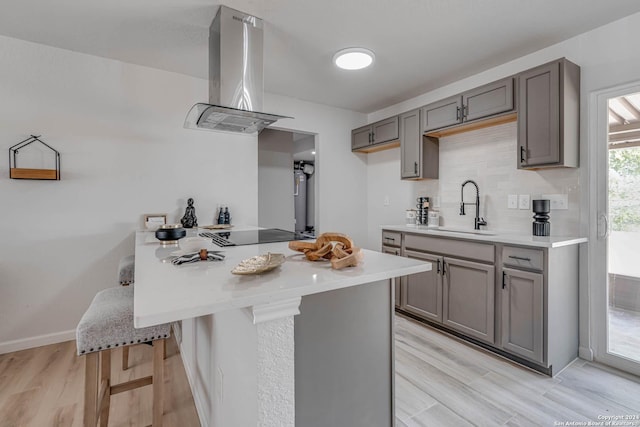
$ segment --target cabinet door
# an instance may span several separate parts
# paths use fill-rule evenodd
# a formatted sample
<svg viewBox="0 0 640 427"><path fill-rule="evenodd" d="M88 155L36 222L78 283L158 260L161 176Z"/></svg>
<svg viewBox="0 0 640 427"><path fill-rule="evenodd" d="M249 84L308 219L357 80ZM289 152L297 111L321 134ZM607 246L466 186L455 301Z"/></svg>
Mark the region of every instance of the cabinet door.
<svg viewBox="0 0 640 427"><path fill-rule="evenodd" d="M461 121L462 96L457 95L423 107L422 108L422 132L433 130L444 127L457 124Z"/></svg>
<svg viewBox="0 0 640 427"><path fill-rule="evenodd" d="M376 144L385 142L390 141L397 140L399 137L398 116L395 116L388 119L383 120L372 125L372 143Z"/></svg>
<svg viewBox="0 0 640 427"><path fill-rule="evenodd" d="M399 115L400 127L401 157L401 178L415 178L420 177L422 152L421 146L422 144L422 135L420 131L420 110L418 109Z"/></svg>
<svg viewBox="0 0 640 427"><path fill-rule="evenodd" d="M505 350L540 363L544 363L543 346L543 327L544 323L543 300L543 274L523 271L507 268L503 268L502 315L502 346Z"/></svg>
<svg viewBox="0 0 640 427"><path fill-rule="evenodd" d="M400 308L401 304L401 278L397 277L394 282L395 290L394 288L395 296L395 306ZM385 253L400 256L400 248L395 248L387 246L382 246L382 252Z"/></svg>
<svg viewBox="0 0 640 427"><path fill-rule="evenodd" d="M416 259L433 262L431 271L424 272L403 277L403 296L402 307L403 309L425 319L442 322L442 277L441 273L442 257L430 254L410 251L405 251L405 256Z"/></svg>
<svg viewBox="0 0 640 427"><path fill-rule="evenodd" d="M352 151L360 148L367 147L371 142L371 126L365 126L360 128L352 130Z"/></svg>
<svg viewBox="0 0 640 427"><path fill-rule="evenodd" d="M494 325L495 273L494 266L468 261L445 257L443 267L443 324L470 336L494 344Z"/></svg>
<svg viewBox="0 0 640 427"><path fill-rule="evenodd" d="M560 66L559 62L553 62L522 73L519 77L518 126L518 168L558 163L560 159L560 91L559 84Z"/></svg>
<svg viewBox="0 0 640 427"><path fill-rule="evenodd" d="M464 116L464 121L469 121L509 111L514 110L514 78L511 77L474 89L463 94Z"/></svg>

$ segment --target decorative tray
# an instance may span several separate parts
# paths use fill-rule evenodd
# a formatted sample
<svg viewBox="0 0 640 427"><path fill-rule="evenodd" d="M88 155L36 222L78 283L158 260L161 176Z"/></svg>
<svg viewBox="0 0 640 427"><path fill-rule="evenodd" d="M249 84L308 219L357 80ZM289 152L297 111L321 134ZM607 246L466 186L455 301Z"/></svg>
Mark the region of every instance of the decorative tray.
<svg viewBox="0 0 640 427"><path fill-rule="evenodd" d="M232 274L241 275L245 275L260 274L274 269L284 263L285 259L284 254L278 253L268 253L265 255L260 255L241 261L231 272Z"/></svg>

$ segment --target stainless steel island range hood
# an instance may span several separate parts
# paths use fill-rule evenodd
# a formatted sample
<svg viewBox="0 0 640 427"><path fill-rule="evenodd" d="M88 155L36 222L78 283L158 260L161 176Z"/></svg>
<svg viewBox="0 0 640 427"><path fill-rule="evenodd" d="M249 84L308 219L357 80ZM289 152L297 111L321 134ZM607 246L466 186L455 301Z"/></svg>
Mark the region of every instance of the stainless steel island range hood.
<svg viewBox="0 0 640 427"><path fill-rule="evenodd" d="M199 103L193 106L186 117L184 125L185 128L214 130L244 133L256 133L280 119L289 117L270 114L260 112L263 102L263 21L258 18L221 5L210 27L209 36L209 104Z"/></svg>

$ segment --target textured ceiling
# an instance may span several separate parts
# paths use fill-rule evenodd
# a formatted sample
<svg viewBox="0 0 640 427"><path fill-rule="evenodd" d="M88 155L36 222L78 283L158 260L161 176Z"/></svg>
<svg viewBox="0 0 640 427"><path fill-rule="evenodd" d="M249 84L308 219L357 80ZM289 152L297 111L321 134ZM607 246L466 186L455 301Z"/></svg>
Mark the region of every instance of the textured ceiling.
<svg viewBox="0 0 640 427"><path fill-rule="evenodd" d="M581 0L236 0L227 0L225 5L262 17L265 22L265 89L269 92L368 113L487 69L626 16L640 11L640 0L587 1ZM72 50L203 78L207 77L207 47L208 27L220 3L206 0L116 0L108 1L82 0L2 0L0 19L0 34ZM375 66L357 73L335 69L330 59L338 49L360 45L376 52Z"/></svg>

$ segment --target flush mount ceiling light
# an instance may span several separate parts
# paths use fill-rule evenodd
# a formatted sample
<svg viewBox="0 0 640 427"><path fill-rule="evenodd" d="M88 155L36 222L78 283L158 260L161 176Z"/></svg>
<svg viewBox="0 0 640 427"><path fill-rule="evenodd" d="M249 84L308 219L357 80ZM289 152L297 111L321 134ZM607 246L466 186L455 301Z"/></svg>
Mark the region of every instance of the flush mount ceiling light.
<svg viewBox="0 0 640 427"><path fill-rule="evenodd" d="M365 68L369 66L373 63L375 56L371 50L363 48L347 48L339 51L334 55L333 60L336 65L340 68L348 70L357 70Z"/></svg>

